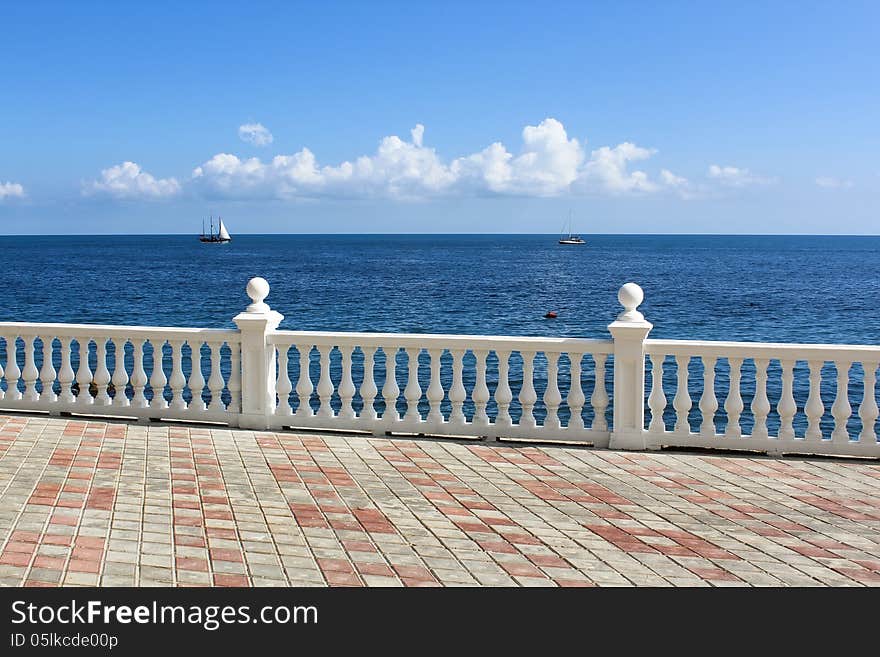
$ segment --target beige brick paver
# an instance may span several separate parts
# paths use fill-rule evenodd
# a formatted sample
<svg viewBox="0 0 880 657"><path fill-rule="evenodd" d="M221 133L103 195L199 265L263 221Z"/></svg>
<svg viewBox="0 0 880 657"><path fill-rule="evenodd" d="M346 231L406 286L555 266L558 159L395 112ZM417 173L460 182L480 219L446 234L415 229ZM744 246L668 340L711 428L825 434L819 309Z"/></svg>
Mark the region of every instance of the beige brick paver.
<svg viewBox="0 0 880 657"><path fill-rule="evenodd" d="M674 452L627 453L576 447L267 432L0 414L0 585L196 586L329 586L879 586L880 574L880 463L856 460L752 457Z"/></svg>

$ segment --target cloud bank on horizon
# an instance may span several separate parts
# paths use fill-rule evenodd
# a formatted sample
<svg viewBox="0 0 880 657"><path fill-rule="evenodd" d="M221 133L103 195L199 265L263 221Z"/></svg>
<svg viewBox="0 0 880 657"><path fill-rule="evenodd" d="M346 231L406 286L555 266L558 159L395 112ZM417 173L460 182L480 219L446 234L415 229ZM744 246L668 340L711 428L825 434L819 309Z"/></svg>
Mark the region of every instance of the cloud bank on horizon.
<svg viewBox="0 0 880 657"><path fill-rule="evenodd" d="M181 183L174 177L158 179L130 160L102 171L100 179L83 183L83 195L101 195L124 199L158 199L176 196L185 191L208 198L263 200L290 200L300 198L321 198L414 200L459 196L518 196L541 197L596 194L617 196L671 193L685 199L700 197L720 187L743 187L774 182L738 167L710 165L705 181L691 181L664 168L654 178L636 166L654 156L658 151L628 142L586 150L584 142L569 136L562 122L549 117L537 124L523 127L520 151L514 154L498 141L475 153L444 161L433 148L424 144L425 127L419 123L411 130L409 141L393 135L382 138L375 153L333 165L321 165L307 146L292 155L279 154L265 161L257 157L243 158L231 153L218 153L194 169L188 181ZM241 125L238 133L242 140L261 147L274 139L268 129L258 123Z"/></svg>

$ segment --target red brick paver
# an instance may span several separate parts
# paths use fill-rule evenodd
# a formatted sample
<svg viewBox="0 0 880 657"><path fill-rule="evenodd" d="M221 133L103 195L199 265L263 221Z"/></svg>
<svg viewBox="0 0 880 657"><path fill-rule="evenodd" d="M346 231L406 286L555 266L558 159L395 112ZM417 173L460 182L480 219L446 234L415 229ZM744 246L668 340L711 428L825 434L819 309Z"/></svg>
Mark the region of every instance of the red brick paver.
<svg viewBox="0 0 880 657"><path fill-rule="evenodd" d="M749 457L672 452L627 453L585 448L245 431L233 429L0 415L0 585L203 586L291 585L346 586L607 586L611 585L740 586L825 585L880 586L880 463L856 460Z"/></svg>

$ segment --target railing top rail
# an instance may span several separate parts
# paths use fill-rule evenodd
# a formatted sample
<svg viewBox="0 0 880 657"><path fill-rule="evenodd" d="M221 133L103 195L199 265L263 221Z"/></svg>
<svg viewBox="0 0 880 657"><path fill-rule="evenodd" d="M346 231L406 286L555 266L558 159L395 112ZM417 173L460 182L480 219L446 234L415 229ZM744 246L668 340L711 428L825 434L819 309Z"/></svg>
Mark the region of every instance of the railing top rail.
<svg viewBox="0 0 880 657"><path fill-rule="evenodd" d="M859 361L866 360L872 362L880 360L880 345L851 345L829 344L741 342L686 340L654 340L650 339L645 341L645 350L648 355L698 356L756 358L796 360L848 360Z"/></svg>
<svg viewBox="0 0 880 657"><path fill-rule="evenodd" d="M520 351L547 351L564 353L611 354L613 350L613 341L603 339L469 335L382 333L352 332L277 331L268 337L270 343L277 345L287 345L306 344L318 346L355 346L380 347L385 346L406 347L480 349L491 350L499 348Z"/></svg>
<svg viewBox="0 0 880 657"><path fill-rule="evenodd" d="M76 338L105 337L154 339L158 338L190 340L200 338L207 342L221 340L232 343L240 343L240 334L237 330L225 329L136 326L84 324L11 322L0 322L0 335L69 337Z"/></svg>

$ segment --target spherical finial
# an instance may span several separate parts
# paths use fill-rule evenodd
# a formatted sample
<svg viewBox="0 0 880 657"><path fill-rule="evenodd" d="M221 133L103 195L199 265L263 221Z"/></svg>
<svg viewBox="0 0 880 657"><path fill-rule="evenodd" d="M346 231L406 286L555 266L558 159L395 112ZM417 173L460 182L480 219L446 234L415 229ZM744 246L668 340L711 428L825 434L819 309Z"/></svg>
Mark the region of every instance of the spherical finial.
<svg viewBox="0 0 880 657"><path fill-rule="evenodd" d="M254 277L249 280L246 290L253 303L248 306L247 311L253 313L266 312L270 309L268 304L264 303L264 299L268 296L270 289L268 282L264 278L258 277Z"/></svg>
<svg viewBox="0 0 880 657"><path fill-rule="evenodd" d="M631 282L622 286L618 293L618 298L619 302L625 309L618 317L618 321L640 321L644 320L644 316L637 309L644 299L644 293L641 287L635 283Z"/></svg>

